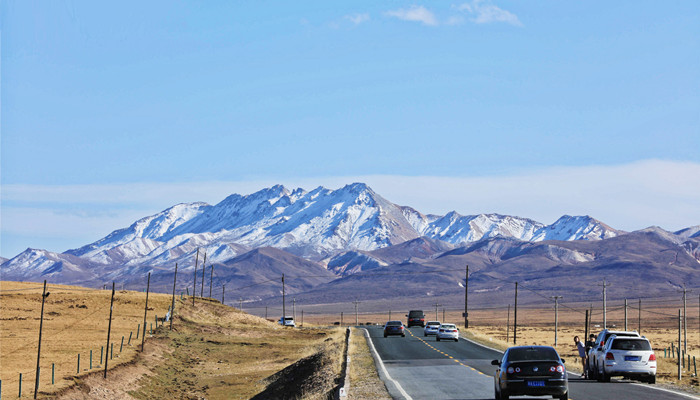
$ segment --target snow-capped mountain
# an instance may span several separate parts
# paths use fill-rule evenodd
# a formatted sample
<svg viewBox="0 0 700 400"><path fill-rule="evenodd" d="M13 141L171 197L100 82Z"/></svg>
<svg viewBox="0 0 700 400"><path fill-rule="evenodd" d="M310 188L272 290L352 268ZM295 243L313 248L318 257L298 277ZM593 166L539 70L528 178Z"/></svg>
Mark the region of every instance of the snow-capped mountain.
<svg viewBox="0 0 700 400"><path fill-rule="evenodd" d="M349 251L373 251L423 237L455 245L461 245L495 237L503 237L526 241L561 240L596 240L617 236L619 232L592 218L564 216L550 226L526 218L495 214L461 215L453 211L443 216L423 214L410 207L397 205L383 198L363 183L354 183L336 190L319 187L311 191L301 189L289 190L279 184L248 195L232 194L214 206L200 202L176 205L154 215L142 218L128 227L118 230L91 244L59 254L46 252L41 255L30 249L2 264L3 272L19 269L27 271L50 270L55 263L64 269L89 265L130 267L170 265L177 262L191 269L198 249L208 257L208 262L224 262L259 247L275 247L312 260L321 260ZM344 259L343 266L354 264Z"/></svg>

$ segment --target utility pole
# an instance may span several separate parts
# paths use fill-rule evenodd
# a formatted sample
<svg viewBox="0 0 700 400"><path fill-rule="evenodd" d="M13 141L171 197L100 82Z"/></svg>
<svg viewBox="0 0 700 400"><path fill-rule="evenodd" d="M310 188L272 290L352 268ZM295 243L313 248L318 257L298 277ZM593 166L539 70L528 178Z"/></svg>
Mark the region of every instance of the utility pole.
<svg viewBox="0 0 700 400"><path fill-rule="evenodd" d="M627 331L628 329L628 305L627 298L625 298L624 303L624 330Z"/></svg>
<svg viewBox="0 0 700 400"><path fill-rule="evenodd" d="M681 369L682 360L681 349L681 320L682 322L681 315L681 311L679 308L678 313L678 350L677 348L678 355L677 353L678 366L677 371L678 369L678 380L681 380L682 376Z"/></svg>
<svg viewBox="0 0 700 400"><path fill-rule="evenodd" d="M284 274L282 274L282 284L283 294L282 298L283 302L282 306L283 306L282 318L283 325L284 323L284 318L286 317L285 298L285 283Z"/></svg>
<svg viewBox="0 0 700 400"><path fill-rule="evenodd" d="M200 293L202 298L204 297L204 291L203 293L204 285L205 271L206 267L206 263L207 253L205 249L205 251L203 263L202 276L201 289Z"/></svg>
<svg viewBox="0 0 700 400"><path fill-rule="evenodd" d="M269 318L268 317L268 308L266 305L265 310L265 319Z"/></svg>
<svg viewBox="0 0 700 400"><path fill-rule="evenodd" d="M442 305L437 302L434 304L435 308L435 313L436 317L435 319L437 322L438 318L438 307Z"/></svg>
<svg viewBox="0 0 700 400"><path fill-rule="evenodd" d="M199 248L197 248L196 258L195 265L194 274L193 293L192 299L193 307L195 306L196 290L197 269L198 263L198 258ZM149 280L150 278L150 272L149 274ZM145 327L145 321L144 323L144 329Z"/></svg>
<svg viewBox="0 0 700 400"><path fill-rule="evenodd" d="M222 287L222 304L225 305L225 284L223 284Z"/></svg>
<svg viewBox="0 0 700 400"><path fill-rule="evenodd" d="M293 299L293 319L295 322L296 324L296 320L295 307L296 300L294 297Z"/></svg>
<svg viewBox="0 0 700 400"><path fill-rule="evenodd" d="M242 298L239 297L239 310L243 311L242 310Z"/></svg>
<svg viewBox="0 0 700 400"><path fill-rule="evenodd" d="M611 285L607 283L605 277L602 285L603 287L603 328L606 329L607 327L607 292L606 290L608 286L610 286Z"/></svg>
<svg viewBox="0 0 700 400"><path fill-rule="evenodd" d="M508 304L507 319L507 327L506 338L506 342L508 342L509 338L510 319L510 304Z"/></svg>
<svg viewBox="0 0 700 400"><path fill-rule="evenodd" d="M686 286L684 283L683 292L683 349L686 355L687 353L687 318L686 297L687 289L686 291Z"/></svg>
<svg viewBox="0 0 700 400"><path fill-rule="evenodd" d="M562 298L562 296L552 296L550 297L554 299L555 305L555 335L554 346L557 346L558 342L558 300Z"/></svg>
<svg viewBox="0 0 700 400"><path fill-rule="evenodd" d="M41 344L42 340L43 321L44 307L46 297L51 293L46 293L46 286L47 282L45 279L44 282L42 297L42 304L41 311L40 324L39 337L37 357L37 362L35 379L34 398L35 399L37 398L37 394L39 385L40 365Z"/></svg>
<svg viewBox="0 0 700 400"><path fill-rule="evenodd" d="M356 321L355 325L357 326L359 324L358 315L358 306L360 302L358 300L354 300L353 303L355 307L355 316Z"/></svg>
<svg viewBox="0 0 700 400"><path fill-rule="evenodd" d="M445 308L443 308L442 312L443 316L442 320L444 323L446 319L445 316Z"/></svg>
<svg viewBox="0 0 700 400"><path fill-rule="evenodd" d="M641 314L642 310L641 305L641 298L639 299L638 310L638 332L641 336Z"/></svg>
<svg viewBox="0 0 700 400"><path fill-rule="evenodd" d="M115 283L113 282L110 307L110 313L108 326L107 347L107 352L109 355L110 349L110 341L111 327L112 319L113 305L115 290ZM110 358L106 356L105 358L105 362L104 379L106 379L107 375L108 359ZM149 273L149 277L150 279L150 275ZM144 322L144 326L145 328L145 324Z"/></svg>
<svg viewBox="0 0 700 400"><path fill-rule="evenodd" d="M172 325L174 317L174 309L175 295L176 281L177 275L178 265L176 262L175 270L173 288L171 305L170 322L170 330L172 330Z"/></svg>
<svg viewBox="0 0 700 400"><path fill-rule="evenodd" d="M464 319L465 329L468 329L468 291L469 271L469 267L470 266L466 265L465 282L465 298L464 315Z"/></svg>
<svg viewBox="0 0 700 400"><path fill-rule="evenodd" d="M515 345L517 342L517 299L518 287L518 283L516 280L515 285L515 292L514 313L514 329L513 344Z"/></svg>
<svg viewBox="0 0 700 400"><path fill-rule="evenodd" d="M149 271L148 276L146 298L144 314L143 328L142 343L141 351L143 352L146 332L146 322L148 306L148 300L150 289L150 277L151 273Z"/></svg>

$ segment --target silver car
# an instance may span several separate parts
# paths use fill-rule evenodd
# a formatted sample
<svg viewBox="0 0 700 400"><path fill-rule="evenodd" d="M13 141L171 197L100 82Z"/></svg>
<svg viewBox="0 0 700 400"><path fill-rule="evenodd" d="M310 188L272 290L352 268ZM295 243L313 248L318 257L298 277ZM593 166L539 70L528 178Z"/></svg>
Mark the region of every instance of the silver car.
<svg viewBox="0 0 700 400"><path fill-rule="evenodd" d="M654 384L656 381L656 372L657 364L655 355L651 347L649 340L643 337L628 337L611 335L605 343L602 358L603 363L598 375L599 381L606 382L610 381L610 376L621 376L636 379Z"/></svg>
<svg viewBox="0 0 700 400"><path fill-rule="evenodd" d="M459 331L457 327L453 324L444 324L444 323L440 325L436 334L436 342L444 339L458 341L459 339Z"/></svg>
<svg viewBox="0 0 700 400"><path fill-rule="evenodd" d="M428 321L424 329L424 336L432 335L436 335L441 324L439 321Z"/></svg>

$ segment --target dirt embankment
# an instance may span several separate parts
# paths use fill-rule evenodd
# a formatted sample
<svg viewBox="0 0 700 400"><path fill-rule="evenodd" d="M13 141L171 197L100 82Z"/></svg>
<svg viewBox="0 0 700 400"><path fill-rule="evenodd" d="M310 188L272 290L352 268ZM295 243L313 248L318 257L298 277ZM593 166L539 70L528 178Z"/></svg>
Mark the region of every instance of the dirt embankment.
<svg viewBox="0 0 700 400"><path fill-rule="evenodd" d="M307 398L326 399L334 390L340 370L344 331L337 329L305 328L290 329L214 302L202 300L193 307L188 301L178 302L173 332L162 326L154 337L146 341L146 349L133 362L108 371L108 379L103 379L101 373L95 373L77 380L77 385L60 393L60 399L154 399L158 398L221 399L277 398L282 399Z"/></svg>

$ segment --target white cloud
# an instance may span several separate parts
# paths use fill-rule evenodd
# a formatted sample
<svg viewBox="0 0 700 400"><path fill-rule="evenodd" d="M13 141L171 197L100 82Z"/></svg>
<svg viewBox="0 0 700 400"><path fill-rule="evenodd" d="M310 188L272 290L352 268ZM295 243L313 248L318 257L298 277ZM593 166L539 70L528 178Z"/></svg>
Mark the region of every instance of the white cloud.
<svg viewBox="0 0 700 400"><path fill-rule="evenodd" d="M464 3L457 7L460 11L463 11L473 16L472 21L479 24L498 22L502 22L517 26L523 26L523 25L516 15L506 10L502 9L486 0L473 0L469 3Z"/></svg>
<svg viewBox="0 0 700 400"><path fill-rule="evenodd" d="M389 16L397 18L402 20L409 21L419 22L425 25L432 26L438 25L438 21L434 14L423 6L415 6L415 5L407 9L400 9L388 11L385 14Z"/></svg>
<svg viewBox="0 0 700 400"><path fill-rule="evenodd" d="M27 247L41 247L54 251L61 251L94 241L114 230L128 226L137 219L155 213L180 202L205 201L213 205L232 193L246 194L280 183L290 188L300 187L310 190L318 186L337 188L353 182L365 182L379 194L394 203L410 206L424 213L443 214L454 209L461 214L498 213L528 217L544 223L551 223L564 214L581 215L588 214L618 229L634 230L654 225L673 231L700 223L700 163L647 160L623 165L574 167L551 167L508 175L471 177L372 175L310 178L286 180L180 183L153 183L55 186L29 185L2 185L2 218L3 256L13 256ZM18 243L30 237L43 238L40 243ZM65 248L57 248L51 241L52 236L60 241Z"/></svg>
<svg viewBox="0 0 700 400"><path fill-rule="evenodd" d="M344 19L348 20L354 24L357 25L361 24L370 20L370 15L367 13L356 13L358 14L353 14L344 16Z"/></svg>

